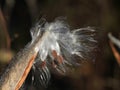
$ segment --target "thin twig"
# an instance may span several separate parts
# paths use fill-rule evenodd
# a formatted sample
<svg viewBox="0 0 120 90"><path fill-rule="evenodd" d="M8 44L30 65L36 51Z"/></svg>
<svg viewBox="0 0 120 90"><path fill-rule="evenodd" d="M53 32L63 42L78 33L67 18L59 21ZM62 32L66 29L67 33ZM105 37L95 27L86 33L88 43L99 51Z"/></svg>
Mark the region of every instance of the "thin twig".
<svg viewBox="0 0 120 90"><path fill-rule="evenodd" d="M1 31L2 29L6 37L6 42L7 44L5 48L10 49L11 41L8 33L7 28L6 22L1 9L0 7L0 24L2 28Z"/></svg>
<svg viewBox="0 0 120 90"><path fill-rule="evenodd" d="M120 55L115 48L112 42L110 42L110 45L114 55L118 64L120 65Z"/></svg>

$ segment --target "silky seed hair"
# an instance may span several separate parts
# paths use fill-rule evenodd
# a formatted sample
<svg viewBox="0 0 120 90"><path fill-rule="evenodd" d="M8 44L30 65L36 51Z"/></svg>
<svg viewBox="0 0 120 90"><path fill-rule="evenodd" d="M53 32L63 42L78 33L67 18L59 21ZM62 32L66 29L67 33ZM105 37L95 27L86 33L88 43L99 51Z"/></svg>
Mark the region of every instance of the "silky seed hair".
<svg viewBox="0 0 120 90"><path fill-rule="evenodd" d="M53 22L50 23L45 20L44 19L41 23L41 20L32 28L30 32L31 32L32 42L30 43L33 43L37 36L40 35L43 37L44 33L47 33L42 40L40 46L38 46L39 48L39 52L35 61L34 62L32 69L33 71L32 81L39 81L41 85L46 87L49 81L51 76L50 71L56 71L60 74L64 74L65 75L68 70L66 69L70 68L67 66L75 66L80 64L76 62L76 60L75 56L79 57L80 60L83 61L88 59L92 57L91 54L91 53L95 48L95 44L98 42L94 39L95 35L95 31L93 28L89 27L82 28L71 30L69 25L63 20L60 20L58 19Z"/></svg>

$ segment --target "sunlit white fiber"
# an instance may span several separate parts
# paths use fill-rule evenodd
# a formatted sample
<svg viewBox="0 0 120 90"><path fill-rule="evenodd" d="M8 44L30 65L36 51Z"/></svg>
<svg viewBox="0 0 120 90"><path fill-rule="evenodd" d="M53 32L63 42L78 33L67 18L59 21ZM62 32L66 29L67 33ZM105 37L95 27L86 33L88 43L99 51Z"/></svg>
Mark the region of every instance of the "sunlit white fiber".
<svg viewBox="0 0 120 90"><path fill-rule="evenodd" d="M116 38L110 33L109 32L108 36L112 42L118 46L120 49L120 40Z"/></svg>
<svg viewBox="0 0 120 90"><path fill-rule="evenodd" d="M46 62L45 69L40 67L38 68L42 70L38 70L41 74L39 75L41 80L44 81L43 79L44 75L45 75L47 79L44 80L50 79L50 74L49 70L52 66L51 62L55 61L56 57L52 55L52 53L54 50L61 61L63 59L62 63L59 62L54 66L57 71L60 72L62 71L64 74L66 71L66 65L74 65L76 64L76 60L75 60L74 56L78 56L82 60L86 59L93 50L95 46L96 40L94 39L95 31L93 28L89 27L77 29L71 30L69 26L69 25L62 20L55 20L55 21L50 23L46 22L45 21L41 23L37 23L34 28L31 29L32 42L34 42L34 41L38 35L42 35L40 36L43 37L41 43L38 47L39 47L39 52L36 60L34 66L37 68L36 64L39 62L42 63L42 62ZM45 34L47 31L47 33L44 37L44 32Z"/></svg>

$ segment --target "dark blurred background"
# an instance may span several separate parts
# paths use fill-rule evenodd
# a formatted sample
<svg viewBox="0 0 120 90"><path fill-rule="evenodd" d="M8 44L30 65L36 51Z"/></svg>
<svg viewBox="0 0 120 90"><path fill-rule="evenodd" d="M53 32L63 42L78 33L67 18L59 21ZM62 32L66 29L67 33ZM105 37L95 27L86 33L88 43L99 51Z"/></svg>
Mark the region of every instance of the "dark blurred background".
<svg viewBox="0 0 120 90"><path fill-rule="evenodd" d="M52 73L52 78L50 82L50 84L46 90L100 90L120 90L120 68L115 59L110 48L108 38L107 36L108 32L111 32L118 37L119 37L120 21L120 0L0 0L0 72L8 64L11 58L31 40L30 33L30 29L35 22L41 17L45 18L49 22L54 20L57 17L64 17L68 18L66 19L68 23L71 27L71 29L76 28L91 26L96 28L97 32L97 36L98 44L97 52L93 55L96 60L93 64L92 60L85 63L80 67L76 69L76 71L70 74L65 76L61 76L53 74ZM30 88L27 90L33 90L35 89Z"/></svg>

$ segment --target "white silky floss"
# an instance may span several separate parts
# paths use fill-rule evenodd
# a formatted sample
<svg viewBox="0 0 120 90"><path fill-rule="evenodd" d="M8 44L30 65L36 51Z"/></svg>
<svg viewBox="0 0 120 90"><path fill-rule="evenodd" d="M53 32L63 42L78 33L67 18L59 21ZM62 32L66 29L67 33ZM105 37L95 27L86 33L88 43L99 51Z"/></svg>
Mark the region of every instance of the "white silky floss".
<svg viewBox="0 0 120 90"><path fill-rule="evenodd" d="M72 65L76 63L74 56L75 55L79 57L84 60L87 56L88 55L93 51L95 46L94 45L97 41L94 39L95 31L93 28L89 27L77 29L71 31L69 25L67 24L62 20L55 20L55 21L50 23L46 22L41 23L37 23L34 28L31 29L32 43L36 38L37 36L41 35L42 40L39 46L36 48L35 49L37 52L39 49L38 57L34 64L38 62L38 61L43 62L45 61L48 62L46 65L45 69L42 69L47 73L45 73L42 75L46 74L46 76L49 76L48 80L50 77L49 69L50 65L49 62L52 61L53 61L54 58L51 53L53 52L51 51L56 51L56 52L58 56L62 56L64 60L63 61L63 65L59 65L57 69L59 73L60 69L66 70L65 69L67 68L65 67L67 64ZM43 81L44 81L41 77L40 79ZM49 59L47 58L48 56L50 57ZM42 70L38 70L41 72ZM46 33L48 34L43 34ZM44 70L46 69L46 71Z"/></svg>

